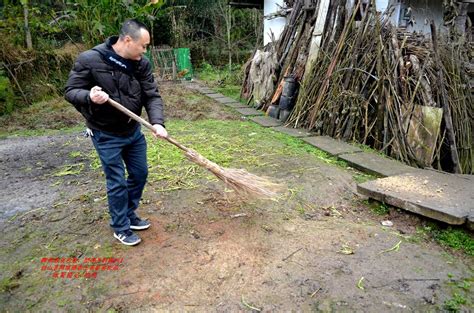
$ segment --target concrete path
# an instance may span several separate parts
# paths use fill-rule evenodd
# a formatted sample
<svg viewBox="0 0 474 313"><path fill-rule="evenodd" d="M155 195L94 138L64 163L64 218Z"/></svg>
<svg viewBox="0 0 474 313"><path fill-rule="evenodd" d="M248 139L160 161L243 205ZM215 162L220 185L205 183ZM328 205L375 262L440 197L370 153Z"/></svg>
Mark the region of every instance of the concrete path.
<svg viewBox="0 0 474 313"><path fill-rule="evenodd" d="M221 98L225 98L225 96L219 93L213 93L209 94L205 94L206 96L214 99Z"/></svg>
<svg viewBox="0 0 474 313"><path fill-rule="evenodd" d="M276 131L287 134L287 135L298 138L306 137L311 136L311 133L304 129L292 128L281 126L271 128L274 129Z"/></svg>
<svg viewBox="0 0 474 313"><path fill-rule="evenodd" d="M242 103L234 101L235 102L228 103L224 103L225 106L230 107L235 109L242 108L249 108L248 106Z"/></svg>
<svg viewBox="0 0 474 313"><path fill-rule="evenodd" d="M264 127L272 127L281 126L282 124L282 122L276 119L266 116L259 116L251 118L251 120L260 125Z"/></svg>
<svg viewBox="0 0 474 313"><path fill-rule="evenodd" d="M341 154L345 154L358 152L362 152L362 150L355 146L332 138L327 136L314 136L312 137L303 138L304 141L332 155L337 156Z"/></svg>
<svg viewBox="0 0 474 313"><path fill-rule="evenodd" d="M263 115L263 112L255 109L253 108L248 107L244 108L236 108L236 111L243 115L244 116L256 116Z"/></svg>
<svg viewBox="0 0 474 313"><path fill-rule="evenodd" d="M346 153L338 155L341 160L345 161L350 165L360 170L376 176L380 176L384 177L414 172L420 170L415 168L411 167L393 159L380 155L375 152L360 152L358 153Z"/></svg>
<svg viewBox="0 0 474 313"><path fill-rule="evenodd" d="M266 116L257 116L264 113L209 89L196 83L186 83L187 87L195 90L227 106L231 107L244 116L249 116L252 121L264 127L270 127L274 130L296 137L321 150L346 162L353 167L376 176L385 177L364 183L358 185L358 191L362 194L374 199L426 217L454 225L465 225L474 231L474 175L458 175L414 168L393 159L381 155L376 152L367 152L354 145L325 136L315 136L304 129L297 129L284 127L282 121Z"/></svg>

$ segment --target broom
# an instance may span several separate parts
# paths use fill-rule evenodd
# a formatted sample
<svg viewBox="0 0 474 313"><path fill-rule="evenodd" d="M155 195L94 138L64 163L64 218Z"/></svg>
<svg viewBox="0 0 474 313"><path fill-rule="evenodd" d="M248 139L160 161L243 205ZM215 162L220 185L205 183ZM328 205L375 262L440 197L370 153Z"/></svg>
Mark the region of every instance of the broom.
<svg viewBox="0 0 474 313"><path fill-rule="evenodd" d="M278 196L281 186L266 179L247 172L242 169L226 169L207 159L194 150L188 148L169 136L163 138L180 149L185 152L186 157L191 161L213 173L216 177L225 183L229 187L236 191L240 196L253 197L274 198ZM148 128L154 133L156 131L151 124L119 103L109 98L108 103L138 122Z"/></svg>

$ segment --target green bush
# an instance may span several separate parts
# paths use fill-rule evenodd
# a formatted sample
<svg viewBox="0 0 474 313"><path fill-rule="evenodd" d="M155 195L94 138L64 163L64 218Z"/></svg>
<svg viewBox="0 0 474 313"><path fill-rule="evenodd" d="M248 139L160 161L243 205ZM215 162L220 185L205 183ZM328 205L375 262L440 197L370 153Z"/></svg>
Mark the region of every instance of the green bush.
<svg viewBox="0 0 474 313"><path fill-rule="evenodd" d="M203 62L197 71L198 73L199 79L212 83L219 86L231 85L240 86L242 83L243 77L242 66L239 64L233 64L230 72L228 66L224 66L220 67L213 66L206 62Z"/></svg>
<svg viewBox="0 0 474 313"><path fill-rule="evenodd" d="M8 78L2 75L4 73L0 73L0 115L10 114L13 110L14 104L14 99L15 99L12 87L11 88L10 82Z"/></svg>

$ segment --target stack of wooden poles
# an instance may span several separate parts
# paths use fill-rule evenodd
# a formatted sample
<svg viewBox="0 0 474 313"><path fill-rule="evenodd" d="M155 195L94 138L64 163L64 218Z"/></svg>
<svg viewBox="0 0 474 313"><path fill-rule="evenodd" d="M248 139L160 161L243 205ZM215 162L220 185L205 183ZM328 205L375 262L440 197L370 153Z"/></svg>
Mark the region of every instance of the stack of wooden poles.
<svg viewBox="0 0 474 313"><path fill-rule="evenodd" d="M277 102L280 96L283 78L290 75L296 77L301 85L295 107L286 124L295 127L303 127L319 134L349 141L359 142L370 146L408 164L421 167L432 167L450 172L473 173L474 165L474 104L463 65L466 61L467 46L438 36L433 22L431 37L405 32L390 25L389 20L375 11L375 0L368 6L361 6L360 2L348 10L346 1L331 1L325 19L324 31L317 57L308 68L307 63L311 42L321 0L312 0L313 7L308 6L308 1L296 0L280 39L274 46L279 61L278 82L273 98L267 105Z"/></svg>

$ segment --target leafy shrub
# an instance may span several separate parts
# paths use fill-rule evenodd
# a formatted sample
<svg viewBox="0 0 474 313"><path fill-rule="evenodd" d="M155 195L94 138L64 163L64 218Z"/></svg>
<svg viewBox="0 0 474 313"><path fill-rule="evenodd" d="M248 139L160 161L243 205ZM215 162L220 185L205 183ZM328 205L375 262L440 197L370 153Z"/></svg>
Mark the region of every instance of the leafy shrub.
<svg viewBox="0 0 474 313"><path fill-rule="evenodd" d="M3 73L0 72L0 115L8 114L12 112L13 110L15 97L14 96L13 90L10 84L10 82L8 78L2 75Z"/></svg>

